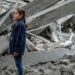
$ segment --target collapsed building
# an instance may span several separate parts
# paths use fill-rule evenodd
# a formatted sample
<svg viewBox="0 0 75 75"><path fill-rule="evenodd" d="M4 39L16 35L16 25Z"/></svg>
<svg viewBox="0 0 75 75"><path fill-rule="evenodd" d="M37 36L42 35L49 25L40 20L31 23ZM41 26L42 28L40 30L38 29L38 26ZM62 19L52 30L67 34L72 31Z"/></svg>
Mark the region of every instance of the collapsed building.
<svg viewBox="0 0 75 75"><path fill-rule="evenodd" d="M49 65L50 67L50 69L46 70L45 71L47 71L48 75L74 75L74 60L73 62L71 61L75 59L74 58L75 51L74 53L75 45L75 33L74 35L75 29L75 21L74 23L75 15L75 0L40 0L42 1L37 0L33 0L33 1L24 5L19 8L26 10L26 20L28 27L26 32L27 32L27 38L26 44L27 42L25 55L24 57L26 65L31 65L31 68L39 67L39 65L42 66L48 64L47 68ZM9 41L9 39L11 31L11 27L14 23L11 18L11 8L13 8L13 10L17 7L19 6L18 3L14 3L14 7L8 8L10 10L5 11L4 15L2 15L0 25L0 56L1 56L6 53L9 49L8 45ZM45 75L46 72L43 72L44 71L42 68L42 74ZM33 75L38 74L36 75L40 75L41 74L34 73ZM9 60L11 62L12 60L10 57ZM66 61L67 65L64 65L64 64ZM10 64L14 65L12 64L14 63L10 63ZM31 74L31 69L30 72ZM62 63L63 65L61 65ZM35 70L34 68L33 70ZM38 70L37 72L39 72ZM72 58L69 58L70 57ZM8 61L8 58L7 59ZM72 62L72 65L71 64Z"/></svg>

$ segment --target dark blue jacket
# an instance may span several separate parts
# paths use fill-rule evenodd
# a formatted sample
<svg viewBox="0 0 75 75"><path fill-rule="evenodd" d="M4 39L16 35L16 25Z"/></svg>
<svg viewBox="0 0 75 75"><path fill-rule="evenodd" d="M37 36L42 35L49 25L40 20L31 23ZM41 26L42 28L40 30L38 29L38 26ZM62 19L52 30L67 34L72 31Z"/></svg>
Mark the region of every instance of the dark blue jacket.
<svg viewBox="0 0 75 75"><path fill-rule="evenodd" d="M12 32L11 33L9 46L10 48L10 53L13 54L15 53L13 52L16 52L20 54L21 55L23 55L25 50L26 39L26 35L25 24L23 20L21 20L17 21L17 22L12 28Z"/></svg>

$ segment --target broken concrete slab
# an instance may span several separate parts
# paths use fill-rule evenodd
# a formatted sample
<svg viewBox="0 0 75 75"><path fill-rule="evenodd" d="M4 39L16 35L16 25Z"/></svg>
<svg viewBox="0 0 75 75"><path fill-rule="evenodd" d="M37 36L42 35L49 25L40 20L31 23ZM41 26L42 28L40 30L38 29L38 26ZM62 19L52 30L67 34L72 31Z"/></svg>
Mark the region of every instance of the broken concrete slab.
<svg viewBox="0 0 75 75"><path fill-rule="evenodd" d="M37 13L39 11L46 9L48 6L52 5L58 2L58 1L60 1L60 0L53 0L52 2L51 0L47 0L46 2L45 0L41 0L40 2L39 0L34 0L33 2L30 3L31 3L24 6L23 9L25 9L27 13L26 13L26 17L27 17L27 15L29 15L30 14L30 17L32 15L32 12L33 14ZM12 23L12 20L10 14L9 17L7 18L7 20L5 20L5 23L7 26L8 24ZM44 5L44 7L42 6L41 5L43 4ZM40 4L40 8L39 8L39 4ZM37 2L39 2L37 3ZM39 10L39 9L41 9ZM34 13L34 12L36 12ZM36 8L35 8L36 7ZM38 9L38 10L37 9ZM33 11L32 11L33 10ZM29 17L29 16L28 17Z"/></svg>
<svg viewBox="0 0 75 75"><path fill-rule="evenodd" d="M67 53L71 53L72 51L67 50L69 49L61 48L56 48L58 49L53 49L49 51L42 51L30 52L31 53L26 52L24 57L26 65L27 64L28 65L32 65L36 64L40 62L52 61L56 61L62 58L63 58L63 56Z"/></svg>
<svg viewBox="0 0 75 75"><path fill-rule="evenodd" d="M43 26L51 22L52 21L54 21L60 18L69 14L73 14L75 12L74 8L75 10L74 3L75 1L73 0L69 1L69 0L68 1L58 4L57 4L52 7L48 7L50 8L44 9L44 10L33 15L26 18L27 24L29 27L28 30L31 29L33 29L37 27L38 29L39 26ZM10 16L6 19L8 20L4 20L6 21L3 23L7 25L12 23L13 22L11 18L11 16ZM61 11L60 15L59 12L59 11ZM30 22L31 22L32 23L30 23ZM30 25L31 26L29 26L29 25ZM28 24L28 23L29 23L29 24Z"/></svg>
<svg viewBox="0 0 75 75"><path fill-rule="evenodd" d="M31 28L30 29L32 29L33 28L34 29L34 28L37 28L41 26L43 26L51 22L51 21L55 21L60 18L70 14L73 14L75 13L75 10L74 9L75 9L75 5L74 4L75 4L75 1L69 1L69 2L66 2L66 4L64 3L62 5L60 4L60 5L56 5L56 6L59 6L55 10L54 7L53 8L54 10L50 11L49 12L39 16L32 21L32 20L30 24L31 25ZM46 9L48 11L49 9L53 9L50 7L48 10ZM59 11L61 12L59 13ZM61 5L61 6L60 6ZM43 13L43 12L42 12ZM38 14L39 14L39 13Z"/></svg>
<svg viewBox="0 0 75 75"><path fill-rule="evenodd" d="M38 0L34 0L34 1L30 3L23 7L21 8L25 10L27 15L26 14L27 17L31 16L36 13L45 9L55 4L61 0L40 0L42 1Z"/></svg>

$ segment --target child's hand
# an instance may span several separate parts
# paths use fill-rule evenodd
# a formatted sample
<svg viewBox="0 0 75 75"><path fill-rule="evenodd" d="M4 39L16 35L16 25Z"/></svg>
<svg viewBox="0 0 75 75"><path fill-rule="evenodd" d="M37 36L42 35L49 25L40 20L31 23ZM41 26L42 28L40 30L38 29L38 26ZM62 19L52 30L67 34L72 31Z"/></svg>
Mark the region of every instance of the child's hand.
<svg viewBox="0 0 75 75"><path fill-rule="evenodd" d="M14 53L13 57L14 55L14 57L19 56L19 53L15 52Z"/></svg>

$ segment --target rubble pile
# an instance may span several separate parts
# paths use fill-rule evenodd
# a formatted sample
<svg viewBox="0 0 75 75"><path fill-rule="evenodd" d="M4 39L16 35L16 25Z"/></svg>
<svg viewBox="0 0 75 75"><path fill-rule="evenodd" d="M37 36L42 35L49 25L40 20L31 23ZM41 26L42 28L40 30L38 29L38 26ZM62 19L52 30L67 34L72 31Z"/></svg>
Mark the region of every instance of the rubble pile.
<svg viewBox="0 0 75 75"><path fill-rule="evenodd" d="M39 75L75 75L75 58L74 60L75 56L75 53L70 53L72 54L65 54L63 58L61 60L55 61L54 61L40 62L36 64L32 65L28 65L24 66L26 67L25 71L25 75L36 75L34 74ZM0 64L1 64L0 67L0 74L3 75L16 75L17 74L17 70L15 66L13 65L5 64L7 63L3 61L6 61L2 59L5 58L6 58L7 54L6 56L0 57L0 61L1 59Z"/></svg>
<svg viewBox="0 0 75 75"><path fill-rule="evenodd" d="M22 0L25 1L31 1L19 8L25 9L27 15L26 22L28 26L26 33L27 33L26 44L26 51L23 60L26 65L25 66L25 75L75 75L75 40L75 21L74 22L75 18L75 0L41 0ZM13 58L9 55L8 56L9 46L9 39L11 31L11 25L12 27L14 23L11 18L11 10L9 10L7 14L6 12L0 19L0 65L0 74L3 75L15 75L17 74L17 70L15 66ZM14 9L13 10L17 7L18 7L17 3L15 4L16 6L12 8ZM13 2L7 1L9 4ZM60 14L59 12L60 10Z"/></svg>

